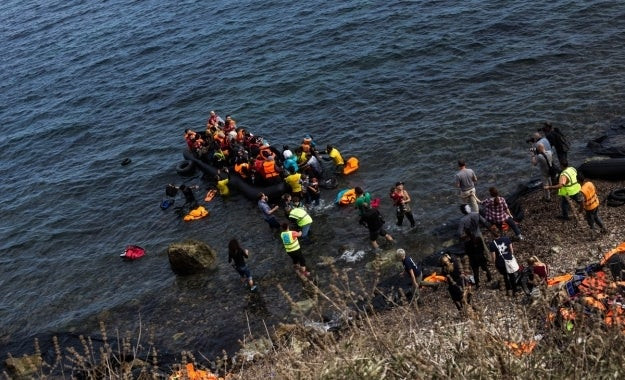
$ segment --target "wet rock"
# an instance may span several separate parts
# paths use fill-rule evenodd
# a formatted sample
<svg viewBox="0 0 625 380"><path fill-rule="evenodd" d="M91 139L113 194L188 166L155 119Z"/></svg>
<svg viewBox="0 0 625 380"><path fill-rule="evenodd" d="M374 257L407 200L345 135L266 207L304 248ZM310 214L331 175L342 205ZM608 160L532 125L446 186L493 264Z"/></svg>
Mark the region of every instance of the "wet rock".
<svg viewBox="0 0 625 380"><path fill-rule="evenodd" d="M216 268L216 260L217 254L215 250L207 244L200 241L191 240L183 242L171 244L168 249L168 255L170 264L173 271L178 274L184 275L200 273Z"/></svg>
<svg viewBox="0 0 625 380"><path fill-rule="evenodd" d="M5 365L8 370L14 378L25 378L35 374L40 371L42 362L42 358L37 355L30 355L17 358L11 357L5 361Z"/></svg>

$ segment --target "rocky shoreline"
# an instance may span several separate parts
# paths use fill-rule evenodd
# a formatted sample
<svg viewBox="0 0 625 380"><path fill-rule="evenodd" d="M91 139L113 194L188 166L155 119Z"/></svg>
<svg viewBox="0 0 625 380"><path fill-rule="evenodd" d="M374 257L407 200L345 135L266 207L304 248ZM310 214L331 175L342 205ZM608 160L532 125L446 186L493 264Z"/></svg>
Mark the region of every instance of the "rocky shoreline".
<svg viewBox="0 0 625 380"><path fill-rule="evenodd" d="M625 181L614 182L594 180L601 203L599 213L607 228L608 233L592 236L583 213L571 214L571 219L567 221L558 219L560 200L554 193L551 203L542 201L542 191L535 191L522 196L521 205L524 216L520 227L526 239L514 242L515 255L520 264L525 264L529 256L536 256L549 266L551 276L569 273L597 262L604 253L615 247L625 240L623 216L625 207L606 207L606 196L613 190L625 188ZM519 340L530 338L535 331L525 324L517 323L518 316L528 316L535 312L521 293L514 297L507 296L493 281L493 286L485 286L473 292L474 315L468 318L459 314L444 287L422 290L422 302L418 305L400 306L387 312L377 313L377 318L385 322L386 326L376 325L380 333L393 334L407 326L402 322L409 318L413 324L411 333L415 340L432 338L432 334L447 330L452 323L458 335L471 334L476 331L488 331L492 334L499 334L503 331ZM282 350L267 349L263 352L252 353L246 346L243 350L247 359L257 361L241 366L241 372L234 376L242 378L257 378L275 373L275 362L285 365L282 374L288 373L288 366L282 356L293 358L328 356L324 344L319 345L315 343L327 339L327 330L302 325L299 329L292 325L276 326L275 333L263 338L266 343L273 340ZM342 339L357 339L353 336L367 332L351 332L338 338L334 344L340 345ZM308 374L301 378L319 378L313 374ZM545 309L537 313L544 317ZM322 367L328 364L318 363ZM451 337L447 343L452 344Z"/></svg>

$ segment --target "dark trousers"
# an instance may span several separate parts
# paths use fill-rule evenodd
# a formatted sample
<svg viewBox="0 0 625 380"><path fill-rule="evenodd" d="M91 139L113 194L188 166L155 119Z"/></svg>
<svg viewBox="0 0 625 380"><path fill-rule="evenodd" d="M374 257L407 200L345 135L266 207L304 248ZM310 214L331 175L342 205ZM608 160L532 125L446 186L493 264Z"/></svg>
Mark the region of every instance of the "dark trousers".
<svg viewBox="0 0 625 380"><path fill-rule="evenodd" d="M586 210L586 219L589 226L592 231L594 227L595 222L601 229L605 229L603 222L600 217L599 218L598 211L599 207L597 207L593 210Z"/></svg>
<svg viewBox="0 0 625 380"><path fill-rule="evenodd" d="M492 275L488 266L488 261L486 257L485 246L482 237L477 237L465 243L465 252L468 256L470 265L473 273L475 285L476 288L479 288L480 282L480 269L486 272L487 280L489 283L492 279Z"/></svg>
<svg viewBox="0 0 625 380"><path fill-rule="evenodd" d="M403 222L404 216L408 219L411 224L412 228L413 227L415 226L415 222L414 217L411 211L403 209L400 205L399 207L398 205L396 214L397 218L397 226L401 226Z"/></svg>
<svg viewBox="0 0 625 380"><path fill-rule="evenodd" d="M506 269L505 268L497 267L497 269L502 276L503 276L505 285L506 291L511 291L516 294L517 290L517 286L516 279L517 274L515 273L511 274L507 273Z"/></svg>

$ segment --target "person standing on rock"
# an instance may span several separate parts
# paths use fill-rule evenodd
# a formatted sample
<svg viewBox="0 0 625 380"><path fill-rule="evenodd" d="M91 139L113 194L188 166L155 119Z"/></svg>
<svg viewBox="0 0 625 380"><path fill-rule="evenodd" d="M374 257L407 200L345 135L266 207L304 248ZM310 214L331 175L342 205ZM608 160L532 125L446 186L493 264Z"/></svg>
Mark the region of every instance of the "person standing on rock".
<svg viewBox="0 0 625 380"><path fill-rule="evenodd" d="M598 213L600 203L597 194L594 184L586 179L582 173L578 173L577 179L581 185L580 193L582 194L582 205L580 206L580 210L585 210L586 220L590 228L591 234L591 239L595 239L595 228L594 230L595 222L600 228L602 233L606 233L607 231L603 222Z"/></svg>
<svg viewBox="0 0 625 380"><path fill-rule="evenodd" d="M519 267L514 255L512 243L510 239L506 236L501 236L500 231L496 229L492 229L493 239L489 244L489 248L491 255L491 261L495 263L495 266L500 274L503 276L507 295L516 295L518 289L517 288L516 280L518 273Z"/></svg>
<svg viewBox="0 0 625 380"><path fill-rule="evenodd" d="M488 266L489 262L487 255L488 251L481 231L480 225L491 226L481 215L476 212L471 212L469 205L461 205L460 209L464 215L461 219L459 225L458 232L460 239L464 244L465 254L468 256L470 265L474 276L475 288L479 290L480 284L480 268L486 273L488 283L492 280L492 275Z"/></svg>
<svg viewBox="0 0 625 380"><path fill-rule="evenodd" d="M477 178L473 170L466 167L466 162L461 158L458 162L459 171L455 174L455 184L460 190L460 197L463 203L469 204L472 212L478 212L479 208L478 203L480 202L476 195L475 183L477 182Z"/></svg>
<svg viewBox="0 0 625 380"><path fill-rule="evenodd" d="M559 163L563 166L562 161L568 161L567 157L569 149L569 144L564 134L557 127L553 127L551 123L545 122L542 129L543 132L553 148L555 149Z"/></svg>
<svg viewBox="0 0 625 380"><path fill-rule="evenodd" d="M241 281L247 281L250 291L254 291L258 288L254 283L252 276L247 266L245 261L249 256L249 251L241 247L237 239L232 238L228 245L229 254L228 259L228 263L232 263L234 269L238 272L241 277Z"/></svg>
<svg viewBox="0 0 625 380"><path fill-rule="evenodd" d="M558 189L558 194L561 198L561 214L557 219L569 220L569 211L571 208L570 204L571 200L575 201L578 205L581 205L582 197L580 192L581 186L577 180L577 171L574 167L570 166L566 160L561 163L563 168L560 174L558 184L550 186L544 186L544 189Z"/></svg>
<svg viewBox="0 0 625 380"><path fill-rule="evenodd" d="M553 164L553 160L552 153L546 150L544 146L539 142L536 146L535 151L531 151L531 161L532 165L536 166L540 169L542 183L543 187L552 185L552 182L550 170ZM551 194L549 190L545 189L543 201L550 202L551 200Z"/></svg>

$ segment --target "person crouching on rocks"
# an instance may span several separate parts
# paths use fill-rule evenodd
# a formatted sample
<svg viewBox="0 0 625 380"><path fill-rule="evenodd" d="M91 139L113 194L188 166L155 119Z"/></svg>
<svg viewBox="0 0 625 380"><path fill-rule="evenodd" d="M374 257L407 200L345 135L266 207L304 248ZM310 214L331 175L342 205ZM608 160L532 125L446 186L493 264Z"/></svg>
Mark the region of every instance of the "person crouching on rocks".
<svg viewBox="0 0 625 380"><path fill-rule="evenodd" d="M471 297L466 286L467 281L460 263L457 258L453 258L448 254L444 254L440 260L442 271L442 275L446 277L446 281L448 286L448 290L451 298L458 310L462 313L469 310L468 309L470 305Z"/></svg>
<svg viewBox="0 0 625 380"><path fill-rule="evenodd" d="M413 290L413 297L418 299L419 295L419 285L422 280L423 276L422 271L414 261L411 257L407 256L404 249L401 248L396 250L396 256L397 260L402 262L404 269L403 275L407 273L410 278Z"/></svg>

